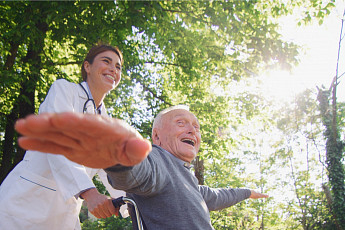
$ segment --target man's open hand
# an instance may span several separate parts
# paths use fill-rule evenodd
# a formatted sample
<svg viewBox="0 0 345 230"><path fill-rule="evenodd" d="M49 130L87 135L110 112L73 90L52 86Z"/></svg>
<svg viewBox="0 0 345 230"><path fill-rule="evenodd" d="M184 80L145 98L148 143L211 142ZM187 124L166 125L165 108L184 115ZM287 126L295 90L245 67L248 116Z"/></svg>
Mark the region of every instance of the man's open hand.
<svg viewBox="0 0 345 230"><path fill-rule="evenodd" d="M19 145L25 149L43 152L63 155L73 161L86 166L94 168L106 168L118 164L126 166L133 166L145 159L151 150L151 145L149 141L142 138L137 131L122 120L104 117L99 115L94 115L66 112L57 114L48 113L37 115L31 115L23 119L18 120L15 125L15 129L23 136L18 139Z"/></svg>
<svg viewBox="0 0 345 230"><path fill-rule="evenodd" d="M254 199L264 198L268 198L270 196L267 194L265 194L257 192L253 190L251 190L251 194L249 198Z"/></svg>

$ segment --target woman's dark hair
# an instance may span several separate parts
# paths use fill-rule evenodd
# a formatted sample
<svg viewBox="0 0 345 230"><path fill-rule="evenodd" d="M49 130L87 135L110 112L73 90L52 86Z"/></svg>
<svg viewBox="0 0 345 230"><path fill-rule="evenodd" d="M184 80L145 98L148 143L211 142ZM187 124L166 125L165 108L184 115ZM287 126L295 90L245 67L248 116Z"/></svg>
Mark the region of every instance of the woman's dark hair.
<svg viewBox="0 0 345 230"><path fill-rule="evenodd" d="M123 62L123 58L122 53L117 47L114 47L110 45L103 44L99 44L97 45L92 47L89 51L84 60L82 64L81 71L83 81L86 81L87 77L87 74L85 69L84 66L85 61L88 61L91 65L93 62L95 57L100 53L107 51L112 51L118 55L120 59L121 63L122 66Z"/></svg>

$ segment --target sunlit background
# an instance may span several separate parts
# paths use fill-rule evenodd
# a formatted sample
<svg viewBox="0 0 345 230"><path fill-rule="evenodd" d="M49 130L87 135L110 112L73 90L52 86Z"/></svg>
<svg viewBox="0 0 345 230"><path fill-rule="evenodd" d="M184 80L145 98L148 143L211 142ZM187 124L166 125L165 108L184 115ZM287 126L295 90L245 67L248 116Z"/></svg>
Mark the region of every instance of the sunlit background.
<svg viewBox="0 0 345 230"><path fill-rule="evenodd" d="M328 17L325 18L324 22L321 26L316 22L306 26L298 26L295 18L291 16L281 19L280 25L282 34L285 40L296 43L303 47L299 56L300 64L294 68L291 72L277 70L268 72L260 76L263 83L263 89L267 95L280 101L289 101L297 94L308 88L314 88L324 86L328 89L336 72L338 54L341 28L345 5L343 1L336 1L337 6ZM345 42L343 41L340 48L339 71L337 76L341 76L345 70ZM337 96L338 102L345 101L345 77L341 77L337 89Z"/></svg>
<svg viewBox="0 0 345 230"><path fill-rule="evenodd" d="M336 7L320 26L316 20L311 24L298 26L297 17L290 16L280 19L279 24L283 40L295 43L301 46L300 53L298 57L300 63L290 71L276 70L270 70L266 72L242 82L236 82L236 89L230 87L227 92L234 97L243 90L250 92L258 92L268 100L274 102L270 105L281 105L279 104L293 102L297 95L308 89L313 89L316 94L318 88L324 87L325 89L329 89L333 79L337 73L337 61L338 63L338 75L337 102L345 102L345 78L343 75L345 71L345 41L340 41L340 39L344 39L345 27L342 32L342 21L344 17L345 3L341 1L337 1ZM252 146L248 143L243 145L244 147L243 152L247 151L258 152L260 158L256 159L251 159L241 155L242 160L246 161L246 174L254 177L260 177L260 168L258 159L273 156L276 150L272 147L276 141L275 138L280 137L281 134L275 131L270 131L262 132L263 128L259 126L260 122L256 122L252 120L243 125L243 129L237 132L242 133L253 132L247 136L256 135L257 146ZM271 187L277 188L267 193L274 199L276 203L292 200L296 195L293 186L293 181L291 180L289 186L282 186L275 184L285 178L291 178L291 168L288 167L284 168L277 168L275 174L270 174L267 178ZM308 146L308 143L304 143L305 139L303 137L296 139L295 142L300 144L295 146L291 142L291 147L295 153L294 158L291 162L294 166L296 170L306 170L306 164L307 160L305 153L299 149L302 146ZM323 149L311 149L316 146L311 145L309 151L313 153L316 160L324 161L318 156L323 156ZM325 169L319 164L311 174L318 175L323 175ZM319 178L314 181L318 190L322 190L320 185L324 182L325 178ZM338 60L338 51L339 53L339 63Z"/></svg>

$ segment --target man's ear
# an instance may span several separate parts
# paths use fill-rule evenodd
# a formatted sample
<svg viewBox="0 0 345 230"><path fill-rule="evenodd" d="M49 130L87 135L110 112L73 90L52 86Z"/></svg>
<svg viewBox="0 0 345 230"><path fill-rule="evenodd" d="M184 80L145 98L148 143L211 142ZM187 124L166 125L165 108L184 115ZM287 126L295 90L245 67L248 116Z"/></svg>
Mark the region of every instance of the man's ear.
<svg viewBox="0 0 345 230"><path fill-rule="evenodd" d="M153 144L160 145L159 137L158 132L156 128L155 127L152 131L152 140Z"/></svg>

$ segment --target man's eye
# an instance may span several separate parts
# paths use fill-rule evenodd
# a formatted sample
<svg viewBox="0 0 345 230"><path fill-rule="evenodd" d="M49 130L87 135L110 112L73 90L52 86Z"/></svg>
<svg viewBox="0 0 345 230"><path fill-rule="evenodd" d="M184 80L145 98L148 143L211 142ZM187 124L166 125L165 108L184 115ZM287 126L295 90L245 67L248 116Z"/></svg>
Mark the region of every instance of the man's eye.
<svg viewBox="0 0 345 230"><path fill-rule="evenodd" d="M106 59L102 60L108 64L110 63L109 60Z"/></svg>
<svg viewBox="0 0 345 230"><path fill-rule="evenodd" d="M117 69L121 71L122 67L121 69L121 66L116 66Z"/></svg>

